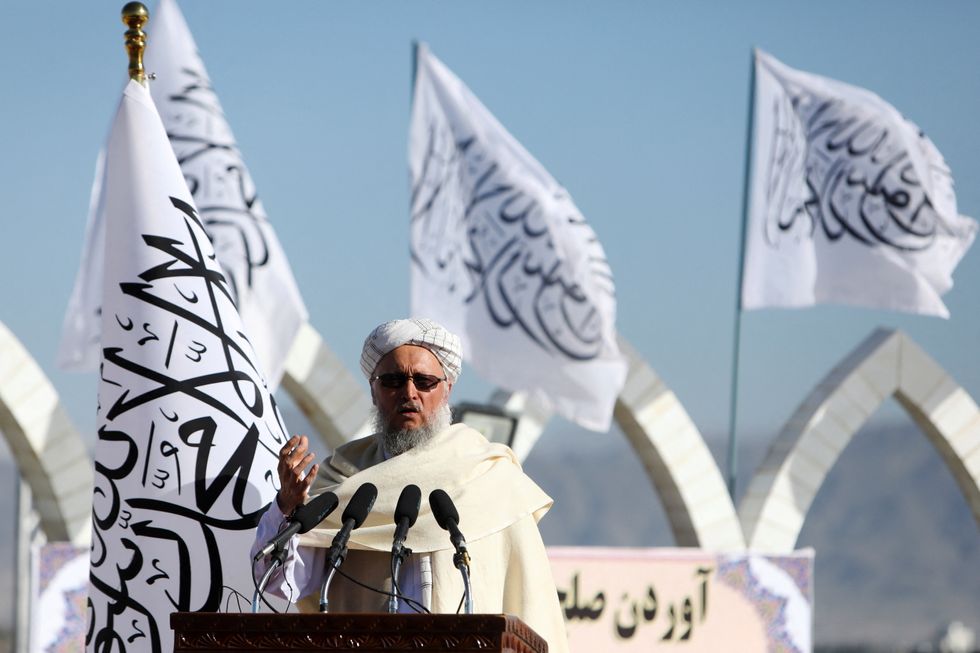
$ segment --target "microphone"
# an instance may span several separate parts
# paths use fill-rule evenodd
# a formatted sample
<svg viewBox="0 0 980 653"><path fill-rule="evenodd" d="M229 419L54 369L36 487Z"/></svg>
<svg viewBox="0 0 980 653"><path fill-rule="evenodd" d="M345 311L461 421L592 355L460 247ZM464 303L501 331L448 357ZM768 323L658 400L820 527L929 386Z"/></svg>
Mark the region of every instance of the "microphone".
<svg viewBox="0 0 980 653"><path fill-rule="evenodd" d="M437 489L430 494L429 501L434 516L439 526L450 533L450 540L457 552L457 553L466 553L466 545L465 540L458 527L459 514L449 495L443 490Z"/></svg>
<svg viewBox="0 0 980 653"><path fill-rule="evenodd" d="M444 490L438 489L431 492L429 496L429 502L434 516L439 526L450 533L450 540L456 551L453 560L454 564L459 570L462 576L464 587L465 614L473 614L474 610L469 573L469 566L470 560L465 540L458 527L459 516L457 510L448 494Z"/></svg>
<svg viewBox="0 0 980 653"><path fill-rule="evenodd" d="M398 613L398 596L400 591L398 587L398 578L401 565L406 556L411 554L411 550L403 546L409 530L414 524L418 515L421 499L421 490L417 485L409 484L402 491L398 499L394 513L395 530L391 553L392 592L389 598L388 607L389 613Z"/></svg>
<svg viewBox="0 0 980 653"><path fill-rule="evenodd" d="M336 565L343 561L343 557L346 552L347 544L352 531L360 526L369 514L378 494L376 486L368 482L360 486L353 495L342 516L342 527L333 540L329 552L328 567Z"/></svg>
<svg viewBox="0 0 980 653"><path fill-rule="evenodd" d="M256 561L274 551L283 547L294 534L301 533L306 533L317 525L337 507L339 500L333 492L326 492L315 497L295 511L286 528L269 541L254 557L252 561Z"/></svg>
<svg viewBox="0 0 980 653"><path fill-rule="evenodd" d="M347 552L347 545L352 531L360 526L369 514L377 497L378 492L376 486L370 482L366 482L355 491L342 516L342 526L334 538L328 553L326 567L329 571L325 577L320 591L320 612L328 612L327 592L329 585L337 568L342 564Z"/></svg>
<svg viewBox="0 0 980 653"><path fill-rule="evenodd" d="M259 610L259 601L268 582L277 568L284 565L286 554L285 544L295 533L306 533L318 524L337 507L339 500L333 492L326 492L313 498L306 504L298 508L286 528L262 548L253 558L253 569L256 562L267 554L272 553L272 561L262 578L256 585L252 601L252 612L256 614Z"/></svg>
<svg viewBox="0 0 980 653"><path fill-rule="evenodd" d="M409 530L415 524L419 511L421 499L421 489L416 485L410 484L403 489L399 497L394 513L394 519L396 526L391 553L395 554L402 549Z"/></svg>

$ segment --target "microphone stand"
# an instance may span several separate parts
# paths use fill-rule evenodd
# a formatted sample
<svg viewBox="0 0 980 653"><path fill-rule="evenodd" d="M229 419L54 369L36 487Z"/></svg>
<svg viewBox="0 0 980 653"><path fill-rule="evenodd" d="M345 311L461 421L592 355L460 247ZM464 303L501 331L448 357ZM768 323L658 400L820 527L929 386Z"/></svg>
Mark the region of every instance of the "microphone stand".
<svg viewBox="0 0 980 653"><path fill-rule="evenodd" d="M462 575L464 587L464 594L465 614L473 614L474 610L470 577L470 558L466 546L466 542L458 526L459 515L450 497L444 490L437 489L430 492L429 499L433 514L441 528L448 531L450 535L450 540L455 550L453 562Z"/></svg>
<svg viewBox="0 0 980 653"><path fill-rule="evenodd" d="M342 527L335 536L329 550L327 562L329 569L321 585L319 605L319 612L324 613L328 612L328 590L335 573L346 557L350 537L353 530L361 525L368 515L377 496L377 489L372 483L368 482L360 486L351 498L342 518Z"/></svg>
<svg viewBox="0 0 980 653"><path fill-rule="evenodd" d="M319 604L319 611L326 614L329 611L327 598L329 586L337 570L344 560L347 552L347 541L354 526L353 520L348 520L341 529L331 546L328 555L328 561L329 569L321 585Z"/></svg>
<svg viewBox="0 0 980 653"><path fill-rule="evenodd" d="M474 614L474 609L470 576L470 558L467 550L464 545L459 545L453 557L453 563L460 571L463 580L464 588L464 614Z"/></svg>
<svg viewBox="0 0 980 653"><path fill-rule="evenodd" d="M327 597L329 586L336 572L337 568L342 561L338 559L330 568L321 586L319 602L319 611L326 614L329 610Z"/></svg>
<svg viewBox="0 0 980 653"><path fill-rule="evenodd" d="M286 548L280 546L275 549L271 555L271 563L256 588L252 598L251 613L258 613L260 606L260 598L273 573L285 564Z"/></svg>
<svg viewBox="0 0 980 653"><path fill-rule="evenodd" d="M393 614L398 612L398 594L400 591L398 584L398 578L403 561L412 554L412 550L404 546L400 546L392 550L392 592L389 598L388 607L388 612ZM394 591L398 588L399 592Z"/></svg>

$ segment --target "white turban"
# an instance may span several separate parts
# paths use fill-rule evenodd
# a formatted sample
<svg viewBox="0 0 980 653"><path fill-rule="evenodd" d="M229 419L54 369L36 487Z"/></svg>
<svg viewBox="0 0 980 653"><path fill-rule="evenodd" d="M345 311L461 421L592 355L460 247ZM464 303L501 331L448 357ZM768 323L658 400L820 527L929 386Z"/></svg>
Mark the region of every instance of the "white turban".
<svg viewBox="0 0 980 653"><path fill-rule="evenodd" d="M434 354L441 364L449 383L454 383L461 372L461 343L459 338L434 321L423 318L411 318L385 322L374 329L365 340L362 350L360 365L363 374L370 380L379 361L388 353L401 345L414 345L424 347Z"/></svg>

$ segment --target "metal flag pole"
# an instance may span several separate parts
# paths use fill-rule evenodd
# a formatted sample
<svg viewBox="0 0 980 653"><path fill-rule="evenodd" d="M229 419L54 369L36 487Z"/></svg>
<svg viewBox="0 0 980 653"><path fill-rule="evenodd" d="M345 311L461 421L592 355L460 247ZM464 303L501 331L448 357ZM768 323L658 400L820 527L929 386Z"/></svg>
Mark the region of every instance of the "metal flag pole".
<svg viewBox="0 0 980 653"><path fill-rule="evenodd" d="M419 42L417 39L413 39L412 44L412 71L410 95L410 109L414 102L415 89L417 81L418 58Z"/></svg>
<svg viewBox="0 0 980 653"><path fill-rule="evenodd" d="M740 351L740 337L742 306L742 289L744 269L746 233L748 217L753 136L755 101L755 69L756 51L753 47L750 66L749 100L746 151L743 184L743 202L736 291L736 305L734 327L734 338L730 406L729 433L727 457L727 470L728 490L733 503L736 497L737 455L736 448L737 394Z"/></svg>
<svg viewBox="0 0 980 653"><path fill-rule="evenodd" d="M140 2L129 2L122 9L121 14L122 22L130 28L125 33L125 46L129 56L129 78L146 86L147 79L143 64L143 56L146 45L146 34L142 29L149 20L149 13L145 5Z"/></svg>

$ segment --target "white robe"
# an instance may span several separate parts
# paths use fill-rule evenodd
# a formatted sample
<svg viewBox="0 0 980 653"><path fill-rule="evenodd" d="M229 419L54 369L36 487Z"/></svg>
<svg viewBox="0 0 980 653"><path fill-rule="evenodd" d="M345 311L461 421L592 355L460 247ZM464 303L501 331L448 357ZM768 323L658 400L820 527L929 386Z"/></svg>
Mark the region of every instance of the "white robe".
<svg viewBox="0 0 980 653"><path fill-rule="evenodd" d="M430 555L432 578L431 611L437 613L456 613L463 591L462 577L453 564L454 550L445 531L438 526L425 499L433 489L443 489L450 495L460 515L459 527L466 538L471 560L471 579L475 613L510 613L522 619L548 642L552 653L567 652L567 636L549 561L536 523L554 503L524 472L510 448L487 441L480 433L459 423L437 434L427 443L385 461L379 437L369 436L341 446L322 466L311 495L330 490L339 496L341 506L317 528L298 538L300 546L328 548L341 524L341 515L353 492L367 481L379 487L379 497L364 524L352 533L349 554L341 570L369 586L390 590L390 549L394 531L393 512L402 488L413 482L422 489L423 501L418 517L404 544L416 553ZM332 582L329 595L331 611L385 611L387 598L360 588L338 575ZM299 604L308 610L316 604L317 595Z"/></svg>

